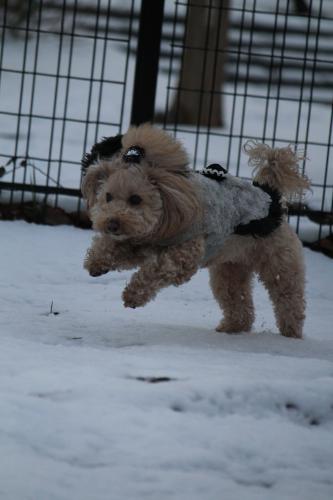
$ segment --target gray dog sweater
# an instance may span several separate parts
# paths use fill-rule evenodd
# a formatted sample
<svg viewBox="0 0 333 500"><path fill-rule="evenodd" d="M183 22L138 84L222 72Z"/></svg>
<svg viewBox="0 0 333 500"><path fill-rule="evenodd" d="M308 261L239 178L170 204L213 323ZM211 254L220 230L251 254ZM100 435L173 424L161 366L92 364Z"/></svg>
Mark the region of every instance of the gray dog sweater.
<svg viewBox="0 0 333 500"><path fill-rule="evenodd" d="M220 252L227 238L233 234L238 226L248 224L253 221L263 219L269 215L270 208L272 201L271 196L258 186L229 174L223 174L223 178L219 181L193 171L189 177L196 186L204 209L202 219L196 222L184 232L171 239L165 240L159 244L166 246L183 243L199 236L205 236L205 252L202 263L203 267Z"/></svg>

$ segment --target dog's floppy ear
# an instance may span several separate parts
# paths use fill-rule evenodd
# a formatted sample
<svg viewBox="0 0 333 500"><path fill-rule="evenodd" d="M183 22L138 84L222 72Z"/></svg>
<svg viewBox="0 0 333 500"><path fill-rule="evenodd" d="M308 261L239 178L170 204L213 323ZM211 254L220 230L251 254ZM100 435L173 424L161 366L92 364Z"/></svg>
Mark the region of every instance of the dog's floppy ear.
<svg viewBox="0 0 333 500"><path fill-rule="evenodd" d="M179 234L186 229L196 220L202 215L202 209L196 188L189 178L185 176L169 172L165 170L152 167L148 175L150 180L159 190L163 203L163 213L160 226L155 236L159 239L167 239L172 238Z"/></svg>
<svg viewBox="0 0 333 500"><path fill-rule="evenodd" d="M87 206L89 210L92 207L96 201L97 192L99 187L104 180L108 177L110 173L108 168L106 164L101 163L98 165L92 165L87 169L85 174L82 180L81 186L81 190L83 198L87 200Z"/></svg>
<svg viewBox="0 0 333 500"><path fill-rule="evenodd" d="M96 197L99 185L110 175L110 169L106 163L103 163L103 160L111 160L112 156L116 154L122 147L122 135L118 135L113 137L105 137L99 142L92 147L90 153L84 154L81 161L83 176L81 187L83 198L87 200L87 205L88 209L92 207L96 201Z"/></svg>

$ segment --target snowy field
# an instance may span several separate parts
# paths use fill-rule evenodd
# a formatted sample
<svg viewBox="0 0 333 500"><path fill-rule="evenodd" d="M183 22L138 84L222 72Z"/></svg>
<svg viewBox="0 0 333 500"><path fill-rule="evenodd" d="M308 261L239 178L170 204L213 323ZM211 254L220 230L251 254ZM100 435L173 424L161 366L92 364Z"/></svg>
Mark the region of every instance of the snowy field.
<svg viewBox="0 0 333 500"><path fill-rule="evenodd" d="M277 334L270 305L263 289L256 284L257 321L252 333L231 336L215 333L214 328L220 318L219 310L210 293L206 271L201 271L188 285L163 291L154 302L141 310L127 310L121 305L120 294L130 274L116 273L93 279L82 269L82 259L93 233L69 227L46 227L17 222L1 222L0 363L0 500L283 500L331 500L333 496L333 271L332 260L306 249L308 309L304 341L283 338ZM150 377L169 377L169 381L150 383Z"/></svg>

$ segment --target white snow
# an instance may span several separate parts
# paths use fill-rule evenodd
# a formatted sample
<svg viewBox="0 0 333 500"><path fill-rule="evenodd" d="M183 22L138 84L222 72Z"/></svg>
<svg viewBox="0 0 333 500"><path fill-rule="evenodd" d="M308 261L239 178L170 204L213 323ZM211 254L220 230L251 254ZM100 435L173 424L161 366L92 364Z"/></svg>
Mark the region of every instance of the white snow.
<svg viewBox="0 0 333 500"><path fill-rule="evenodd" d="M0 345L0 500L203 500L331 500L333 496L333 336L332 326L333 272L332 260L306 249L308 307L304 341L283 338L277 333L270 304L264 290L256 283L257 320L252 333L228 336L213 331L221 315L209 289L207 271L201 271L188 285L163 291L154 302L142 309L130 310L123 308L120 297L129 273L110 274L93 279L82 269L82 260L93 233L68 227L46 227L17 222L1 222ZM149 383L136 377L171 377L169 382Z"/></svg>

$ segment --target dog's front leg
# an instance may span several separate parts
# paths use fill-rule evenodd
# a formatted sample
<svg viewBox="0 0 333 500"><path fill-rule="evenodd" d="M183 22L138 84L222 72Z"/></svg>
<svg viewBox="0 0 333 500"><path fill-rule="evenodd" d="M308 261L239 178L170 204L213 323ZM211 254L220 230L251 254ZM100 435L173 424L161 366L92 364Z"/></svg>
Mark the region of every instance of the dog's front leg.
<svg viewBox="0 0 333 500"><path fill-rule="evenodd" d="M182 244L164 249L153 255L147 260L133 276L123 293L124 306L134 308L144 305L154 298L159 290L168 286L173 285L178 286L188 281L197 271L200 266L204 252L204 241L201 237Z"/></svg>
<svg viewBox="0 0 333 500"><path fill-rule="evenodd" d="M145 260L145 254L143 250L138 247L134 247L125 242L116 242L107 235L103 235L94 237L92 246L88 249L84 263L84 268L88 271L90 275L95 277L106 273L110 271L132 269L140 265Z"/></svg>

